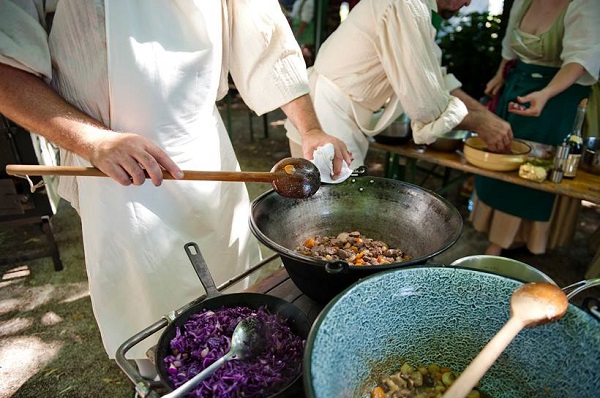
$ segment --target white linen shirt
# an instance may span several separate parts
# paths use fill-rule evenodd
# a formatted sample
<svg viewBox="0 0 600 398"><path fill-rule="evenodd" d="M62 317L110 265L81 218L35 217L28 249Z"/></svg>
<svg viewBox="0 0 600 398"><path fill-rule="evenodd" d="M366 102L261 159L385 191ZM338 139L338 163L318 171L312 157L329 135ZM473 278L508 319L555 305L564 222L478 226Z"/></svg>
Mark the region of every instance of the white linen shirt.
<svg viewBox="0 0 600 398"><path fill-rule="evenodd" d="M468 112L462 102L448 93L461 85L452 75L447 75L441 65L441 51L435 42L435 30L431 23L431 4L424 0L363 0L357 4L348 17L324 43L320 49L314 67L319 74L324 76L349 97L354 104L374 112L379 111L395 93L404 112L411 118L414 137L419 143L431 143L441 134L450 130L460 123Z"/></svg>

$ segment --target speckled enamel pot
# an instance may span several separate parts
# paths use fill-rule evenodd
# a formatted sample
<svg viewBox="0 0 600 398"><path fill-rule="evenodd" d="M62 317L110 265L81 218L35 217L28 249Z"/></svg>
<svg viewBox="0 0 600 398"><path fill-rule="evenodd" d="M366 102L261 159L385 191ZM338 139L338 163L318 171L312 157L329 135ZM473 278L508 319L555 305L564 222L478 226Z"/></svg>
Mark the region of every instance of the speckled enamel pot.
<svg viewBox="0 0 600 398"><path fill-rule="evenodd" d="M372 275L356 283L334 298L324 309L312 327L307 343L304 359L304 380L307 396L322 398L347 397L366 397L379 376L396 372L402 360L415 365L435 363L461 372L508 319L510 295L522 282L477 270L428 266L419 266L393 270ZM481 380L480 390L494 397L579 397L600 397L600 322L578 307L570 304L567 314L557 322L523 330Z"/></svg>

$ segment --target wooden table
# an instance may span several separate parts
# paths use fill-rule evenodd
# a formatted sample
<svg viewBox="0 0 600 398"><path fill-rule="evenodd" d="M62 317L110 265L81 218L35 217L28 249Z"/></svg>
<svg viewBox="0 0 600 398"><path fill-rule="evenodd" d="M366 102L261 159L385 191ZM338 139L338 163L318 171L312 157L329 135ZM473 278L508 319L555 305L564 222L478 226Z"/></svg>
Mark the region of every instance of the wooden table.
<svg viewBox="0 0 600 398"><path fill-rule="evenodd" d="M370 145L372 149L384 151L389 154L404 157L414 164L418 159L423 161L472 174L480 175L544 191L600 204L600 176L592 174L580 169L574 179L564 179L559 183L554 183L548 180L539 183L519 177L518 171L506 172L501 172L483 169L472 165L467 162L463 155L458 152L440 152L424 146L417 145L412 142L402 145L386 145L374 142ZM600 229L597 229L592 238L598 248L595 256L588 268L585 277L590 278L600 277ZM391 157L392 162L399 161Z"/></svg>
<svg viewBox="0 0 600 398"><path fill-rule="evenodd" d="M580 169L577 172L577 176L573 179L564 179L559 183L554 183L547 180L540 183L525 179L518 176L518 171L506 172L501 172L483 169L472 165L458 152L441 152L411 143L403 145L386 145L378 143L372 143L371 148L395 155L399 155L408 159L420 160L464 172L488 177L556 194L563 195L600 204L600 176L588 173Z"/></svg>

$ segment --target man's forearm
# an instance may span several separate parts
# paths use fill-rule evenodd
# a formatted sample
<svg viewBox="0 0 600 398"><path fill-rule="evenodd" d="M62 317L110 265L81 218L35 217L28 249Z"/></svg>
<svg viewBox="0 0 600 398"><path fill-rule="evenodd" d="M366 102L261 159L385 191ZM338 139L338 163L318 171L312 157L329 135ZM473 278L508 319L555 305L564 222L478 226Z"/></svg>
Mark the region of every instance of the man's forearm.
<svg viewBox="0 0 600 398"><path fill-rule="evenodd" d="M461 129L472 130L474 131L481 127L482 119L482 112L484 113L489 112L487 108L479 102L459 88L454 90L450 94L460 99L465 105L469 111L467 115L461 122L457 127Z"/></svg>
<svg viewBox="0 0 600 398"><path fill-rule="evenodd" d="M316 115L310 96L306 94L291 101L280 107L298 131L301 136L305 133L312 130L321 130L321 126Z"/></svg>
<svg viewBox="0 0 600 398"><path fill-rule="evenodd" d="M451 91L450 94L460 99L466 106L468 110L488 110L485 106L475 99L459 88Z"/></svg>
<svg viewBox="0 0 600 398"><path fill-rule="evenodd" d="M91 149L91 141L98 133L98 128L107 129L100 122L88 116L64 100L39 78L31 74L6 65L0 64L0 112L27 130L38 133L56 144L89 160Z"/></svg>

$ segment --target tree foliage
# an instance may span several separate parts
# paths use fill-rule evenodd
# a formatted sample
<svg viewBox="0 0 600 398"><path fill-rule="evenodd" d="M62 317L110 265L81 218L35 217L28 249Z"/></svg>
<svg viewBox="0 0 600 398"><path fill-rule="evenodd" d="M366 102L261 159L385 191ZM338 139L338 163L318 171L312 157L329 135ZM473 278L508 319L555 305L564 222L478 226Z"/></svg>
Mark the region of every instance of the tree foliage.
<svg viewBox="0 0 600 398"><path fill-rule="evenodd" d="M437 41L443 52L442 64L462 82L464 91L476 98L484 96L485 85L495 73L501 60L501 43L502 37L500 16L494 16L487 13L474 13L459 15L449 21L444 21L439 32Z"/></svg>

